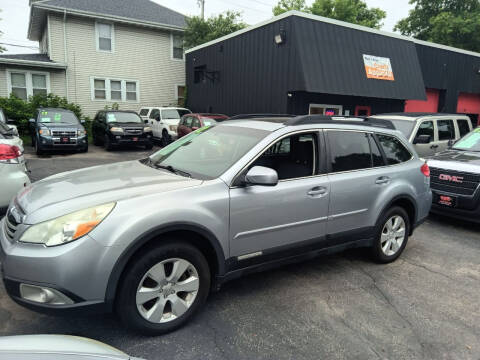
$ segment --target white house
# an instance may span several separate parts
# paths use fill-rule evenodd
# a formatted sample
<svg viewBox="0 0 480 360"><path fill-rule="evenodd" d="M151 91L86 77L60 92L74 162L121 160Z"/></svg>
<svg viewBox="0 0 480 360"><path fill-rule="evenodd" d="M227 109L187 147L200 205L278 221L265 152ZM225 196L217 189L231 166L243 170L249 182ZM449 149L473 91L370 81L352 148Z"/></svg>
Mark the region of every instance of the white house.
<svg viewBox="0 0 480 360"><path fill-rule="evenodd" d="M93 116L96 111L118 102L120 109L137 110L143 106L177 104L183 97L185 87L185 67L182 38L185 25L185 17L181 14L147 0L30 0L30 19L28 31L28 39L39 42L41 54L0 55L0 96L8 96L11 92L24 99L38 93L54 93L80 105L86 115Z"/></svg>

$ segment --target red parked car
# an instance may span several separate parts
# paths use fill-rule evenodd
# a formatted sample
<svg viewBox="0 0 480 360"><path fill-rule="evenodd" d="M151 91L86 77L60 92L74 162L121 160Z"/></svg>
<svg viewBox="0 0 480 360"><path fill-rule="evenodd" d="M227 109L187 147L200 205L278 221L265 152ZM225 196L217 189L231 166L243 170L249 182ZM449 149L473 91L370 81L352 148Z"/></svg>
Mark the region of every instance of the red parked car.
<svg viewBox="0 0 480 360"><path fill-rule="evenodd" d="M179 123L177 130L178 138L180 138L188 134L193 131L205 126L208 126L225 120L229 118L228 116L221 114L194 113L192 114L187 114L182 117Z"/></svg>

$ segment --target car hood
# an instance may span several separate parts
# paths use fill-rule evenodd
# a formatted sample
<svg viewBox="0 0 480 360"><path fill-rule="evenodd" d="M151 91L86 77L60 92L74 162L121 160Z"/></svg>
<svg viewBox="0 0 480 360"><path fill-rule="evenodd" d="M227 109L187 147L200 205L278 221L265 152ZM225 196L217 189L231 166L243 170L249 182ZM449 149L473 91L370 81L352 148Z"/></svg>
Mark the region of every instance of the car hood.
<svg viewBox="0 0 480 360"><path fill-rule="evenodd" d="M138 161L123 162L97 166L58 174L37 182L20 192L17 197L17 202L26 214L25 223L35 223L83 209L107 203L120 201L125 199L144 196L149 194L172 191L200 185L202 181L173 174L165 170L151 168Z"/></svg>
<svg viewBox="0 0 480 360"><path fill-rule="evenodd" d="M427 159L429 166L439 168L457 171L472 172L480 172L480 153L476 152L465 151L450 149L439 153Z"/></svg>

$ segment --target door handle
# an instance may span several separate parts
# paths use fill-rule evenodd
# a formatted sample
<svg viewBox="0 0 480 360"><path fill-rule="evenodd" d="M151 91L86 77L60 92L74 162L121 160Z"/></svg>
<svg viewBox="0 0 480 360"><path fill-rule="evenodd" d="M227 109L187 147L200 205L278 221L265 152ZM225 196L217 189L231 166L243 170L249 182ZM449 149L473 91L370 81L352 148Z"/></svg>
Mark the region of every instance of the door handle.
<svg viewBox="0 0 480 360"><path fill-rule="evenodd" d="M307 192L308 195L313 197L316 196L323 196L327 194L327 188L322 186L318 186L313 188Z"/></svg>
<svg viewBox="0 0 480 360"><path fill-rule="evenodd" d="M432 145L431 144L430 149L434 149L438 148L438 145Z"/></svg>
<svg viewBox="0 0 480 360"><path fill-rule="evenodd" d="M376 179L375 183L379 185L386 184L388 184L389 183L391 179L389 177L385 176L381 177L380 177Z"/></svg>

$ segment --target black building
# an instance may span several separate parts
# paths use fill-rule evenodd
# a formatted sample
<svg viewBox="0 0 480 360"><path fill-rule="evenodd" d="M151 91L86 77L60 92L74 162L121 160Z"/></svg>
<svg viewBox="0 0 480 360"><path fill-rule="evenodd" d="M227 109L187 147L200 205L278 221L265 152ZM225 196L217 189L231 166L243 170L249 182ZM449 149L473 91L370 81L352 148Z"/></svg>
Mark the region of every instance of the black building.
<svg viewBox="0 0 480 360"><path fill-rule="evenodd" d="M192 49L186 52L186 62L188 105L193 111L224 113L230 115L241 113L282 113L301 114L312 113L357 115L404 111L458 112L471 114L475 117L480 116L480 54L416 40L402 36L303 13L292 11L265 22Z"/></svg>

